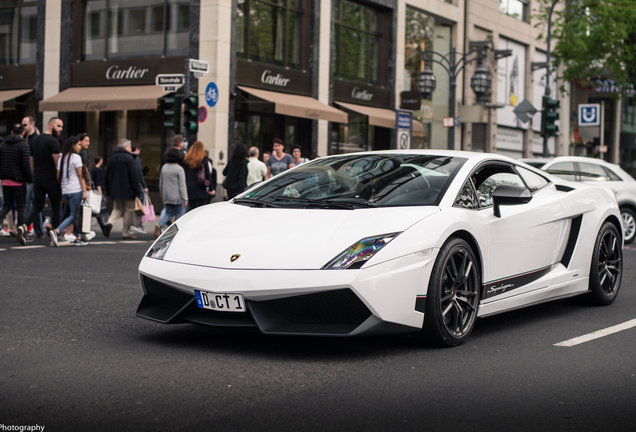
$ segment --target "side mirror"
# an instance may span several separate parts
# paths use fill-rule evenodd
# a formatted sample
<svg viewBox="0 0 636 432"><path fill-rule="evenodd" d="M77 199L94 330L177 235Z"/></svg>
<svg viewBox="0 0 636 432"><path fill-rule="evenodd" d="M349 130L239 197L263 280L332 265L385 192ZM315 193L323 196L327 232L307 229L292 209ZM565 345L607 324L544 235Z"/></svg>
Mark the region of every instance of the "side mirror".
<svg viewBox="0 0 636 432"><path fill-rule="evenodd" d="M532 199L532 195L530 191L523 187L512 185L502 184L495 189L492 196L494 209L494 215L497 217L501 217L500 210L500 205L515 205L526 204Z"/></svg>

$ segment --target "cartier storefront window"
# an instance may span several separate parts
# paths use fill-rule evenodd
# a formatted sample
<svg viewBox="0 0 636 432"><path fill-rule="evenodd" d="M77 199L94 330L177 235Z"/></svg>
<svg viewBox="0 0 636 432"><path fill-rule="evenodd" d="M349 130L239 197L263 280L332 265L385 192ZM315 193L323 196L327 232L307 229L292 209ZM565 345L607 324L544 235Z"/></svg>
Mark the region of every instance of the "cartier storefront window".
<svg viewBox="0 0 636 432"><path fill-rule="evenodd" d="M334 38L334 56L333 70L336 77L363 83L385 85L386 77L382 76L380 65L387 50L386 41L388 20L381 11L370 6L346 0L333 0Z"/></svg>
<svg viewBox="0 0 636 432"><path fill-rule="evenodd" d="M0 65L31 64L35 64L36 60L37 24L37 0L2 0L0 3Z"/></svg>
<svg viewBox="0 0 636 432"><path fill-rule="evenodd" d="M412 148L422 149L429 148L448 149L448 129L443 127L442 118L448 116L449 111L450 91L449 75L443 67L434 62L424 63L421 55L422 51L431 50L445 55L451 51L452 25L411 7L406 7L405 34L404 81L404 90L400 96L400 108L413 110L413 131ZM426 65L431 68L437 80L436 90L429 97L421 98L416 86L416 80Z"/></svg>
<svg viewBox="0 0 636 432"><path fill-rule="evenodd" d="M238 0L237 21L237 56L240 58L297 69L308 69L308 56L302 56L308 43L309 17L305 12L309 7L309 1L303 0L273 0L269 1L253 0Z"/></svg>
<svg viewBox="0 0 636 432"><path fill-rule="evenodd" d="M91 60L116 59L161 56L187 56L189 48L189 0L86 0L81 3L82 24L81 29L81 60L86 61Z"/></svg>

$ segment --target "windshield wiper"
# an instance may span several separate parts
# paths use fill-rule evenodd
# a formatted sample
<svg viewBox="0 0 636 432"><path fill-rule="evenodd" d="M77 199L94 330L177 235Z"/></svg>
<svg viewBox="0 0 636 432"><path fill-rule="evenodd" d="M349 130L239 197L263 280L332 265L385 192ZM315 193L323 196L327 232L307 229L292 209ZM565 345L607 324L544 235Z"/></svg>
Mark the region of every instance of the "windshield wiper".
<svg viewBox="0 0 636 432"><path fill-rule="evenodd" d="M373 204L368 202L363 202L352 200L328 199L320 201L323 203L322 207L334 207L351 209L358 208L370 208L377 207Z"/></svg>
<svg viewBox="0 0 636 432"><path fill-rule="evenodd" d="M238 198L233 200L233 202L239 204L245 204L258 206L259 205L263 208L269 207L276 208L281 208L281 206L273 203L258 199L244 198Z"/></svg>
<svg viewBox="0 0 636 432"><path fill-rule="evenodd" d="M353 209L356 208L369 208L376 206L370 203L351 200L333 199L315 199L299 197L283 196L277 196L273 198L277 201L281 201L286 200L315 205L325 208Z"/></svg>

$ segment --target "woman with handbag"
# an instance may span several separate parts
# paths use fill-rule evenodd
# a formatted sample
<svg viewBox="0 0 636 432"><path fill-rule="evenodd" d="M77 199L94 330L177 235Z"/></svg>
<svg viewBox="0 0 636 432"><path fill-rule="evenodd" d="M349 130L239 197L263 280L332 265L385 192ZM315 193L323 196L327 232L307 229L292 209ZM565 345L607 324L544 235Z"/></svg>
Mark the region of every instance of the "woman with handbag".
<svg viewBox="0 0 636 432"><path fill-rule="evenodd" d="M183 162L183 166L186 176L186 184L188 195L188 212L200 206L205 205L208 195L207 189L210 185L212 181L208 163L208 159L205 155L204 143L196 141L189 148Z"/></svg>
<svg viewBox="0 0 636 432"><path fill-rule="evenodd" d="M69 209L69 216L61 222L59 226L54 229L57 238L68 226L74 222L75 216L76 208L81 205L82 201L87 199L87 190L82 173L83 164L79 153L81 148L81 144L77 137L73 136L66 140L63 149L61 158L59 158L57 167L58 173L58 180L61 185L62 195ZM75 241L72 243L79 246L88 244L81 239L80 227L75 226ZM53 242L55 246L58 246L57 242ZM47 226L47 230L52 229Z"/></svg>

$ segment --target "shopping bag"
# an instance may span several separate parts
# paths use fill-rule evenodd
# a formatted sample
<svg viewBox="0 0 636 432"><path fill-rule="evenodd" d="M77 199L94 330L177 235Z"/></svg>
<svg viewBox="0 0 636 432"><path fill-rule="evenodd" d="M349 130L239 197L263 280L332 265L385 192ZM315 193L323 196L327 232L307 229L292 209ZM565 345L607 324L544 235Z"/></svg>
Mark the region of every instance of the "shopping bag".
<svg viewBox="0 0 636 432"><path fill-rule="evenodd" d="M205 187L209 187L210 185L210 181L206 178L204 165L204 161L201 165L197 174L197 178L198 184Z"/></svg>
<svg viewBox="0 0 636 432"><path fill-rule="evenodd" d="M141 217L141 222L155 221L156 217L154 207L152 204L148 193L145 193L143 208L145 214Z"/></svg>
<svg viewBox="0 0 636 432"><path fill-rule="evenodd" d="M141 201L138 197L135 197L135 205L134 209L135 213L141 216L142 216L145 214L143 209L143 205Z"/></svg>
<svg viewBox="0 0 636 432"><path fill-rule="evenodd" d="M74 223L74 227L82 233L87 234L91 232L92 210L90 206L86 200L82 200L82 203L75 208Z"/></svg>
<svg viewBox="0 0 636 432"><path fill-rule="evenodd" d="M92 190L88 191L87 190L88 202L92 210L92 213L96 215L96 214L100 214L102 205L102 195L101 195L96 192Z"/></svg>

